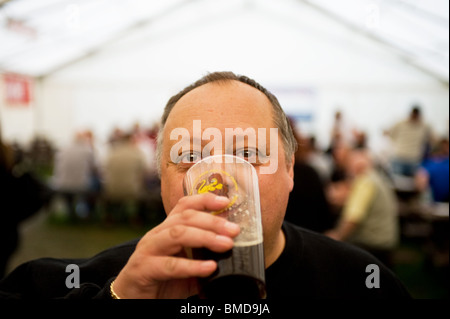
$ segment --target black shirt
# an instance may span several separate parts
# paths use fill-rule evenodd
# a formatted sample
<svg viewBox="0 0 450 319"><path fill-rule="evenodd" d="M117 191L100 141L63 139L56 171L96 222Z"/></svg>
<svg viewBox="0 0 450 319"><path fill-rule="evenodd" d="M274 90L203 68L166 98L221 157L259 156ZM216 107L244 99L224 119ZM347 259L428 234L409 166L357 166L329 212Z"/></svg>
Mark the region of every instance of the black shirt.
<svg viewBox="0 0 450 319"><path fill-rule="evenodd" d="M267 299L306 298L342 298L346 299L377 298L411 298L402 284L392 272L371 255L360 249L348 244L335 241L322 235L285 222L282 227L286 237L286 246L279 259L266 270ZM90 258L84 259L64 259L44 258L27 262L18 267L8 276L0 282L0 298L31 298L35 299L64 298L110 298L109 291L110 283L124 266L136 247L138 239L110 248ZM66 279L71 273L70 269L66 271L66 267L71 264L79 266L80 282L80 288L66 288ZM366 284L367 277L375 273L366 271L367 265L377 265L379 269L379 288L368 288Z"/></svg>
<svg viewBox="0 0 450 319"><path fill-rule="evenodd" d="M308 229L318 232L323 232L334 227L336 217L333 213L325 193L325 186L316 170L309 165L301 162L296 162L294 166L294 187L289 196L288 206L286 210L285 220L302 227Z"/></svg>
<svg viewBox="0 0 450 319"><path fill-rule="evenodd" d="M336 241L321 234L285 222L282 227L286 238L286 246L279 258L266 271L266 282L268 294L268 299L304 298L321 299L360 299L383 298L410 298L410 295L394 273L373 256L367 252L357 247L347 243ZM367 288L366 279L372 287L372 278L377 274L372 270L373 264L379 267L379 288Z"/></svg>

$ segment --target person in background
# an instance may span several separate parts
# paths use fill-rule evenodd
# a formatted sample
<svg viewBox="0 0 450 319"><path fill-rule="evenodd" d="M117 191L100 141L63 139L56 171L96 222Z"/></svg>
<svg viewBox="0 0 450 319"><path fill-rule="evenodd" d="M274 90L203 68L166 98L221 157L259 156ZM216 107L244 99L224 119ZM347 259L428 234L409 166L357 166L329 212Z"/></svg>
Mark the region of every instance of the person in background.
<svg viewBox="0 0 450 319"><path fill-rule="evenodd" d="M337 110L334 114L334 118L330 135L330 140L328 149L326 151L327 154L332 155L335 148L342 144L350 145L354 144L357 131L353 124L347 119L349 118L344 118L343 112L341 110Z"/></svg>
<svg viewBox="0 0 450 319"><path fill-rule="evenodd" d="M348 154L351 150L351 146L349 144L342 142L336 144L331 155L331 165L330 182L332 183L344 181L347 179L347 162Z"/></svg>
<svg viewBox="0 0 450 319"><path fill-rule="evenodd" d="M0 186L2 198L2 213L0 216L1 220L0 227L0 279L5 277L7 265L11 255L17 248L19 236L18 232L13 209L14 205L14 202L11 198L11 186L14 185L16 180L12 174L13 160L14 156L11 147L3 142L0 134ZM16 199L18 195L15 195Z"/></svg>
<svg viewBox="0 0 450 319"><path fill-rule="evenodd" d="M112 131L109 136L108 141L108 142L110 145L114 145L116 142L121 140L125 134L125 133L122 129L118 127L114 127Z"/></svg>
<svg viewBox="0 0 450 319"><path fill-rule="evenodd" d="M307 138L302 137L298 130L293 129L294 135L298 145L298 148L295 154L294 173L294 187L289 196L288 205L286 211L285 220L302 227L321 233L333 227L335 220L335 214L333 214L325 193L326 183L321 175L322 171L317 170L313 162L315 157ZM291 124L292 128L296 126Z"/></svg>
<svg viewBox="0 0 450 319"><path fill-rule="evenodd" d="M428 158L423 161L415 179L418 189L423 192L430 190L433 202L438 202L449 203L449 140L446 138L441 138Z"/></svg>
<svg viewBox="0 0 450 319"><path fill-rule="evenodd" d="M88 145L91 150L93 159L93 163L92 170L90 176L90 184L88 192L87 191L86 201L90 216L87 217L91 218L94 217L95 209L99 200L101 196L102 189L102 178L100 170L101 159L100 158L101 153L96 142L94 134L91 130L87 130L82 133L84 136Z"/></svg>
<svg viewBox="0 0 450 319"><path fill-rule="evenodd" d="M151 130L146 130L142 129L139 123L135 123L133 127L132 134L132 138L135 144L141 151L145 157L146 169L146 186L150 191L156 190L156 184L159 184L157 173L156 162L156 137L152 136Z"/></svg>
<svg viewBox="0 0 450 319"><path fill-rule="evenodd" d="M107 223L112 223L116 221L132 221L132 219L137 218L141 213L143 203L142 201L145 189L145 183L147 172L147 164L143 153L133 140L133 135L125 133L112 144L104 163L102 172L103 180L103 194L106 204L105 210Z"/></svg>
<svg viewBox="0 0 450 319"><path fill-rule="evenodd" d="M348 187L348 195L344 197L345 199L341 215L335 228L326 232L326 235L334 239L351 243L356 245L368 251L374 255L387 266L391 266L391 254L393 250L397 245L399 241L399 230L397 206L397 198L388 180L381 174L375 170L368 154L366 150L354 149L348 152L346 156L346 165L347 173L350 179L347 183Z"/></svg>
<svg viewBox="0 0 450 319"><path fill-rule="evenodd" d="M87 218L91 212L91 208L88 204L87 197L92 185L92 175L95 171L94 154L91 146L85 132L77 132L71 144L60 150L55 157L55 163L52 183L55 191L61 195L65 201L69 217L71 221L75 221L81 218Z"/></svg>
<svg viewBox="0 0 450 319"><path fill-rule="evenodd" d="M430 240L428 250L432 261L435 266L448 268L449 264L449 234L448 230L449 198L449 141L447 137L442 137L434 146L430 156L423 162L415 179L417 187L422 194L422 203L426 210L433 215L439 217L431 220L432 230L429 238Z"/></svg>
<svg viewBox="0 0 450 319"><path fill-rule="evenodd" d="M308 150L307 154L305 157L305 162L312 166L317 172L319 174L324 185L326 185L330 182L332 167L332 162L330 156L325 154L323 151L318 148L316 144L316 140L314 136L312 136L305 140L306 146Z"/></svg>
<svg viewBox="0 0 450 319"><path fill-rule="evenodd" d="M420 106L414 105L408 118L405 120L398 122L384 133L392 139L393 152L391 162L391 166L392 174L414 178L415 175L421 163L425 156L427 148L432 142L432 135L430 127L423 121Z"/></svg>
<svg viewBox="0 0 450 319"><path fill-rule="evenodd" d="M16 250L20 243L20 237L18 229L20 223L38 212L43 207L48 204L52 195L51 190L31 173L23 170L16 169L15 155L12 147L8 144L3 142L0 134L0 184L1 196L0 225L0 279L6 275L8 263L12 255Z"/></svg>

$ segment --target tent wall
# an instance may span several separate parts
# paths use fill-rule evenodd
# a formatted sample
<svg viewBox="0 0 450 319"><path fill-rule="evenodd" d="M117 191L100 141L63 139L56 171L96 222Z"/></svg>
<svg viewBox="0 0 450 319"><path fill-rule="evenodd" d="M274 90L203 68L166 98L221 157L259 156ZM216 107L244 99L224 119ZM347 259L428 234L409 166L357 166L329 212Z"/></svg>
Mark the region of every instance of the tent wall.
<svg viewBox="0 0 450 319"><path fill-rule="evenodd" d="M219 11L214 5L200 12L195 5L176 12L152 23L122 39L54 72L37 82L35 104L25 110L15 109L0 106L3 137L8 140L29 141L35 133L47 136L58 146L66 144L77 129L92 129L99 139L104 141L115 126L130 128L137 120L145 127L158 120L168 98L209 71L229 70L252 77L278 95L287 112L294 115L306 111L312 114L310 123L302 123L300 128L316 135L322 148L327 145L334 111L341 109L350 122L367 131L370 141L375 148L382 145L381 131L395 121L406 117L412 104L419 103L423 107L425 119L441 134L448 134L448 86L432 76L415 67L396 51L321 15L307 6L294 6L281 9L271 3L272 7L261 7L241 4ZM289 96L289 91L310 92L307 96Z"/></svg>

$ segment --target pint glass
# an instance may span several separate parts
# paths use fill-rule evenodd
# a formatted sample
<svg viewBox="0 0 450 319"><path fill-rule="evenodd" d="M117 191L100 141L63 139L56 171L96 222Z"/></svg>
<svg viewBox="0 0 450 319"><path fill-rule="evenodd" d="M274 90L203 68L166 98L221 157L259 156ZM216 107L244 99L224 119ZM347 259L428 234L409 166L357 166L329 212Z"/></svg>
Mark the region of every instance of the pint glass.
<svg viewBox="0 0 450 319"><path fill-rule="evenodd" d="M215 299L257 299L266 298L264 256L258 178L255 168L248 162L241 158L230 155L217 155L208 157L193 165L187 172L183 182L184 192L187 196L209 192L230 198L229 206L219 211L208 212L240 225L240 234L234 238L234 245L232 249L224 253L217 253L204 248L198 248L192 249L193 259L215 260L218 266L215 272L207 278L199 278L200 288L200 297Z"/></svg>

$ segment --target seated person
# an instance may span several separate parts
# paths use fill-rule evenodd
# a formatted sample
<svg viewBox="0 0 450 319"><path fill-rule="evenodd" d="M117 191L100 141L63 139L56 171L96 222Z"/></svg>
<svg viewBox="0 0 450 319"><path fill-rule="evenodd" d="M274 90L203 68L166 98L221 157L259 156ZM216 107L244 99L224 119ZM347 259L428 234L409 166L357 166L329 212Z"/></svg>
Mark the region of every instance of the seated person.
<svg viewBox="0 0 450 319"><path fill-rule="evenodd" d="M428 188L431 192L433 202L440 202L449 203L449 140L445 138L440 140L436 148L430 157L423 162L415 179L417 185L419 190L424 191Z"/></svg>
<svg viewBox="0 0 450 319"><path fill-rule="evenodd" d="M372 162L365 150L351 150L346 157L346 166L347 174L350 178L349 185L349 191L345 200L339 221L334 229L327 232L328 236L337 240L346 241L357 245L373 254L387 265L390 265L390 253L395 248L398 243L399 237L399 231L396 195L387 179L373 168Z"/></svg>

